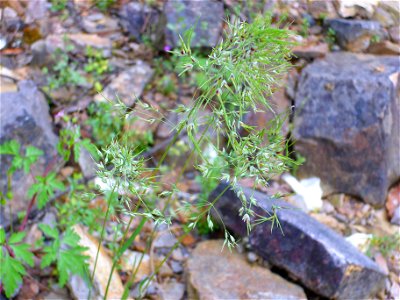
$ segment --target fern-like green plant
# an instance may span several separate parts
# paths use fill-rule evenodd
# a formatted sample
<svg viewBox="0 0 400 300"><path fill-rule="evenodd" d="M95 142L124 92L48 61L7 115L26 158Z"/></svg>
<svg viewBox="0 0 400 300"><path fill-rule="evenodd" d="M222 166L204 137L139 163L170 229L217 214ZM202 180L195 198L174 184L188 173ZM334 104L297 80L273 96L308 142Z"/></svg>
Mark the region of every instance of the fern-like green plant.
<svg viewBox="0 0 400 300"><path fill-rule="evenodd" d="M6 238L6 234L4 229L0 227L0 281L7 297L11 298L15 291L22 282L22 278L26 273L26 265L33 267L34 263L34 256L30 250L30 245L22 242L27 233L23 232L19 232L12 234L8 240Z"/></svg>
<svg viewBox="0 0 400 300"><path fill-rule="evenodd" d="M40 224L39 227L48 238L52 239L52 241L49 245L45 245L43 248L44 255L41 261L41 267L44 268L49 266L53 263L55 263L57 268L59 279L59 284L62 288L67 281L71 274L75 274L87 279L88 279L87 260L89 257L84 254L84 252L87 248L80 246L79 243L80 237L69 227L61 236L57 229L45 224Z"/></svg>

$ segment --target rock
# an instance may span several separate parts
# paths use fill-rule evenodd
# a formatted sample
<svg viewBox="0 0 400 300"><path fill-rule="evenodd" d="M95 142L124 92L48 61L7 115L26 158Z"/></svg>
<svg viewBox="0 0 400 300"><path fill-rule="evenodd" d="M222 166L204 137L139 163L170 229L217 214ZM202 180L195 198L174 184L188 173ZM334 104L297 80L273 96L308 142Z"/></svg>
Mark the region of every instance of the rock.
<svg viewBox="0 0 400 300"><path fill-rule="evenodd" d="M117 21L101 13L94 13L87 16L83 17L82 24L84 30L89 33L109 33L115 31L119 29L119 26Z"/></svg>
<svg viewBox="0 0 400 300"><path fill-rule="evenodd" d="M288 282L267 269L257 265L251 265L247 262L245 257L240 254L234 249L231 254L225 247L222 252L223 240L210 240L201 242L197 245L187 263L188 280L188 298L191 299L307 299L301 287Z"/></svg>
<svg viewBox="0 0 400 300"><path fill-rule="evenodd" d="M61 300L70 300L71 298L69 294L67 289L65 287L63 288L58 287L57 285L53 285L51 288L51 291L43 296L43 299L46 300L56 300L54 299Z"/></svg>
<svg viewBox="0 0 400 300"><path fill-rule="evenodd" d="M161 290L161 299L166 300L179 300L183 298L185 290L185 285L182 283L180 283L173 279L173 280L168 281L164 282L159 286Z"/></svg>
<svg viewBox="0 0 400 300"><path fill-rule="evenodd" d="M209 0L197 1L191 1L175 0L173 1L169 1L165 4L164 11L167 21L166 33L167 43L169 46L176 47L180 45L179 35L184 36L185 31L195 25L191 47L214 47L217 43L219 41L223 23L224 13L223 3Z"/></svg>
<svg viewBox="0 0 400 300"><path fill-rule="evenodd" d="M78 161L80 167L84 177L87 179L91 179L95 177L97 173L97 169L95 160L92 157L89 152L85 148L81 147L80 153Z"/></svg>
<svg viewBox="0 0 400 300"><path fill-rule="evenodd" d="M140 252L127 250L121 258L121 268L123 271L131 274L134 273L135 277L132 283L136 283L142 281L150 276L152 273L151 259L149 255ZM155 256L153 259L153 267L155 271L159 268L157 275L161 277L168 277L174 275L173 270L169 267L167 263L163 261L165 257L161 257Z"/></svg>
<svg viewBox="0 0 400 300"><path fill-rule="evenodd" d="M118 95L120 100L128 106L133 105L137 98L140 98L145 87L152 77L154 72L152 68L145 62L138 60L135 65L125 70L118 74L104 90L101 95L98 95L94 98L98 101L103 101L104 97L110 100L115 100Z"/></svg>
<svg viewBox="0 0 400 300"><path fill-rule="evenodd" d="M25 22L27 23L31 23L37 20L38 20L42 19L46 17L47 10L48 8L48 4L47 0L30 0L27 5Z"/></svg>
<svg viewBox="0 0 400 300"><path fill-rule="evenodd" d="M283 207L276 212L284 234L276 227L271 231L272 222L265 222L255 227L249 235L249 242L256 253L273 265L285 270L309 289L324 297L339 299L365 299L371 297L383 287L385 276L375 263L352 246L339 235L324 225L318 222L303 212L280 200L272 199L262 193L245 188L244 192L247 197L254 196L258 207L254 207L255 213L261 215L272 214L275 206ZM247 234L246 225L238 214L241 202L234 191L228 190L215 204L216 208L221 216L225 226L238 236L243 236ZM211 201L224 190L227 184L221 184L210 196ZM209 262L206 272L210 273L209 266L215 264Z"/></svg>
<svg viewBox="0 0 400 300"><path fill-rule="evenodd" d="M308 60L323 57L329 52L329 47L327 43L319 43L321 44L313 45L314 44L308 45L303 45L295 46L293 49L293 54L299 58L303 58Z"/></svg>
<svg viewBox="0 0 400 300"><path fill-rule="evenodd" d="M360 52L365 50L369 47L371 39L376 37L383 38L383 33L379 22L374 21L358 20L332 19L328 19L324 21L324 25L329 28L333 29L335 33L335 37L336 41L341 48L349 51L356 52Z"/></svg>
<svg viewBox="0 0 400 300"><path fill-rule="evenodd" d="M295 149L306 158L306 163L299 168L298 176L303 177L320 177L325 196L332 193L344 193L359 196L368 203L383 207L389 186L398 180L400 175L400 101L398 96L397 79L399 70L398 57L388 56L357 55L349 53L330 53L322 60L318 60L304 68L300 77L295 101L297 107L294 118L294 128L293 135L296 140Z"/></svg>
<svg viewBox="0 0 400 300"><path fill-rule="evenodd" d="M101 37L95 34L74 33L76 34L68 34L67 36L70 41L76 45L78 49L76 50L79 51L84 52L88 46L98 50L102 50L104 58L105 57L109 57L111 54L112 43L110 39L106 37Z"/></svg>
<svg viewBox="0 0 400 300"><path fill-rule="evenodd" d="M287 183L296 194L294 195L298 199L295 199L296 206L306 212L311 211L317 211L321 210L323 205L322 198L323 192L320 183L320 179L315 177L308 178L298 181L295 177L288 173L282 174L282 179Z"/></svg>
<svg viewBox="0 0 400 300"><path fill-rule="evenodd" d="M360 233L355 233L351 235L346 237L346 241L348 242L356 248L363 253L366 253L370 245L372 237L373 237L372 234Z"/></svg>
<svg viewBox="0 0 400 300"><path fill-rule="evenodd" d="M58 161L56 146L58 142L58 137L52 132L52 124L48 105L43 95L32 81L18 81L18 91L1 93L0 117L1 121L0 128L0 145L11 140L16 140L21 146L21 153L25 153L26 147L31 145L40 149L44 152L43 156L39 157L38 161L31 166L31 174L25 174L23 170L16 171L12 179L12 187L13 197L12 201L7 201L7 205L1 207L1 214L6 213L1 218L0 224L6 224L10 209L15 213L25 209L29 200L27 196L27 191L33 183L32 176L42 175L47 166L52 170L56 170ZM7 172L11 163L12 157L8 155L0 155L0 162L1 167L0 176L0 186L1 192L5 194L7 191Z"/></svg>
<svg viewBox="0 0 400 300"><path fill-rule="evenodd" d="M395 21L390 13L381 7L377 7L372 18L374 20L378 21L382 26L386 27L390 27L394 25L395 25Z"/></svg>
<svg viewBox="0 0 400 300"><path fill-rule="evenodd" d="M400 226L400 206L396 208L394 212L393 216L390 221L391 223L392 224Z"/></svg>
<svg viewBox="0 0 400 300"><path fill-rule="evenodd" d="M158 233L154 241L153 242L153 247L156 248L172 248L178 241L174 235L167 229L164 230Z"/></svg>
<svg viewBox="0 0 400 300"><path fill-rule="evenodd" d="M399 55L400 53L400 45L392 43L392 42L385 40L385 41L374 43L371 44L367 50L368 53L380 55Z"/></svg>
<svg viewBox="0 0 400 300"><path fill-rule="evenodd" d="M400 294L400 285L398 283L394 282L393 282L390 289L390 293L393 299L398 299L398 298Z"/></svg>
<svg viewBox="0 0 400 300"><path fill-rule="evenodd" d="M379 0L339 0L341 1L337 1L337 10L339 14L342 18L345 18L359 16L367 18L371 17L377 4L378 4Z"/></svg>
<svg viewBox="0 0 400 300"><path fill-rule="evenodd" d="M388 33L389 31L389 35L392 41L398 44L400 43L400 28L399 26L396 26L389 28Z"/></svg>
<svg viewBox="0 0 400 300"><path fill-rule="evenodd" d="M91 299L104 298L108 280L111 273L113 263L111 259L107 254L104 248L101 245L99 253L95 272L93 280L93 287L91 295ZM90 273L92 275L97 254L99 243L95 238L88 234L84 228L79 225L75 225L73 228L80 238L79 244L89 249L85 251L85 255L89 256L89 269ZM88 299L89 293L89 289L85 282L81 277L75 275L71 275L68 283L71 291L75 299ZM124 288L120 277L117 271L113 270L112 277L108 292L107 299L121 299L123 294Z"/></svg>
<svg viewBox="0 0 400 300"><path fill-rule="evenodd" d="M170 263L172 271L177 274L178 274L182 273L184 269L183 268L182 263L177 261L172 260Z"/></svg>
<svg viewBox="0 0 400 300"><path fill-rule="evenodd" d="M389 269L386 260L382 254L380 253L378 253L374 255L374 260L381 269L384 274L389 275Z"/></svg>
<svg viewBox="0 0 400 300"><path fill-rule="evenodd" d="M312 0L307 3L308 7L308 11L312 16L313 18L318 19L331 18L335 18L337 17L337 13L332 1L328 1Z"/></svg>
<svg viewBox="0 0 400 300"><path fill-rule="evenodd" d="M158 10L149 6L145 4L135 2L126 4L121 7L119 14L121 20L121 24L125 31L128 31L138 42L143 42L145 38L150 40L152 44L161 49L164 44L164 30L166 22L165 20L165 16L161 14Z"/></svg>
<svg viewBox="0 0 400 300"><path fill-rule="evenodd" d="M244 116L243 122L251 126L255 126L256 130L261 130L270 127L270 123L273 119L279 115L283 122L281 130L281 135L286 136L289 131L289 115L291 111L291 102L288 98L285 93L285 87L281 87L276 90L269 100L270 105L274 112L264 107L259 109L264 111L254 112L256 111L251 111ZM247 131L241 130L241 135L245 135Z"/></svg>
<svg viewBox="0 0 400 300"><path fill-rule="evenodd" d="M18 28L22 25L22 22L18 15L16 11L9 7L5 7L1 9L0 8L1 20L3 23L6 30L12 30ZM3 32L2 35L4 34Z"/></svg>
<svg viewBox="0 0 400 300"><path fill-rule="evenodd" d="M378 7L381 8L390 14L396 25L398 26L400 22L400 7L398 1L379 1Z"/></svg>
<svg viewBox="0 0 400 300"><path fill-rule="evenodd" d="M122 270L126 272L131 273L135 272L134 283L139 282L143 280L151 275L151 267L150 258L148 254L144 254L140 252L127 250L124 253L121 258L121 266Z"/></svg>

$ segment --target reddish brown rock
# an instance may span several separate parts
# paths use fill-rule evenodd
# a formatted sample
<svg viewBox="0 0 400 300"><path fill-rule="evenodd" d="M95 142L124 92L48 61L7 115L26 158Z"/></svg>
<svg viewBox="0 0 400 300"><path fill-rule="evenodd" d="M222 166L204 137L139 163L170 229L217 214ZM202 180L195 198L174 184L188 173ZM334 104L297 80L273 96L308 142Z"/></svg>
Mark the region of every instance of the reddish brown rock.
<svg viewBox="0 0 400 300"><path fill-rule="evenodd" d="M313 45L314 44L308 45L300 45L293 48L293 54L298 57L301 58L308 59L312 59L324 57L329 51L329 47L327 43L319 43L321 44Z"/></svg>
<svg viewBox="0 0 400 300"><path fill-rule="evenodd" d="M392 42L386 40L381 42L371 44L367 50L368 53L380 55L399 55L400 53L400 45L392 43Z"/></svg>
<svg viewBox="0 0 400 300"><path fill-rule="evenodd" d="M400 183L390 189L388 195L386 202L386 208L389 219L390 219L394 216L396 208L400 207Z"/></svg>
<svg viewBox="0 0 400 300"><path fill-rule="evenodd" d="M291 102L286 95L284 87L281 87L270 97L269 102L273 111L269 110L265 108L259 108L264 111L256 112L252 111L245 115L243 122L251 126L255 126L256 130L261 130L270 126L270 122L277 116L283 119L283 123L281 132L283 136L287 135L289 131L289 117L291 106ZM245 135L244 130L241 134Z"/></svg>
<svg viewBox="0 0 400 300"><path fill-rule="evenodd" d="M210 240L199 243L193 252L192 257L188 261L187 267L188 275L188 285L189 299L263 299L307 299L301 287L295 285L287 281L265 268L255 265L250 265L246 260L246 258L234 250L230 253L228 249L223 249L223 240Z"/></svg>

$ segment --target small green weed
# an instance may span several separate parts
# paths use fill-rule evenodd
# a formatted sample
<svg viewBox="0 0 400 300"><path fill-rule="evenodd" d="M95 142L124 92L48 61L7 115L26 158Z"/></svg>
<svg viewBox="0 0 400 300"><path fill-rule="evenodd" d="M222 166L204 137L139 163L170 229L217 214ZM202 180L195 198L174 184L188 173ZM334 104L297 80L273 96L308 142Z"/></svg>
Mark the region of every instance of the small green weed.
<svg viewBox="0 0 400 300"><path fill-rule="evenodd" d="M328 44L331 49L336 42L336 33L334 29L330 28L329 28L325 37L325 40Z"/></svg>
<svg viewBox="0 0 400 300"><path fill-rule="evenodd" d="M54 57L56 61L55 66L52 66L50 70L46 67L43 68L42 71L47 77L47 85L45 88L46 91L52 91L65 86L77 86L86 84L86 80L81 74L78 69L78 63L73 61L70 57L70 55L74 49L74 45L69 44L65 46L65 51L59 48L55 50Z"/></svg>
<svg viewBox="0 0 400 300"><path fill-rule="evenodd" d="M43 255L40 266L43 268L47 267L54 263L56 266L58 274L60 288L65 285L71 274L75 274L80 276L88 281L87 259L90 257L84 255L84 251L88 249L79 245L79 236L74 232L72 228L68 228L61 236L58 229L45 224L40 224L39 227L47 238L51 239L51 243L43 246Z"/></svg>
<svg viewBox="0 0 400 300"><path fill-rule="evenodd" d="M50 6L51 11L56 12L58 12L63 10L67 7L68 1L69 0L51 0L51 8Z"/></svg>
<svg viewBox="0 0 400 300"><path fill-rule="evenodd" d="M299 29L299 34L303 36L304 37L308 37L309 33L310 23L308 18L303 18L301 24L300 31Z"/></svg>
<svg viewBox="0 0 400 300"><path fill-rule="evenodd" d="M34 256L30 250L30 245L21 242L27 233L23 232L13 233L7 241L6 234L3 228L0 228L0 280L3 286L5 293L8 298L11 298L15 291L22 282L22 278L26 275L26 265L33 267L34 265Z"/></svg>
<svg viewBox="0 0 400 300"><path fill-rule="evenodd" d="M373 236L370 242L369 248L367 251L367 255L371 256L372 250L376 249L385 257L395 250L399 250L400 248L400 233L395 234L381 237L377 236Z"/></svg>

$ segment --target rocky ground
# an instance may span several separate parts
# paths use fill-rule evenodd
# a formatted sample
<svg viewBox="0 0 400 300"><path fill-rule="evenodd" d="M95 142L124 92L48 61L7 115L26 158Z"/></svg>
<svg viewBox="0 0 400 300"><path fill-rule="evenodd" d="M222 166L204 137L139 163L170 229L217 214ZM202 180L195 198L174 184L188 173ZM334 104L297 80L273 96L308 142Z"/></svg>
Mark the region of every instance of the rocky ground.
<svg viewBox="0 0 400 300"><path fill-rule="evenodd" d="M170 228L147 223L120 260L120 268L112 270L114 231L122 224L114 215L107 224L104 242L99 254L99 270L93 279L97 287L95 297L103 297L109 273L113 272L109 298L121 298L125 284L133 279L128 298L175 299L376 299L400 299L400 102L399 97L400 5L394 1L199 1L131 1L125 0L85 1L11 0L1 2L0 59L1 63L0 144L15 139L24 149L31 144L44 152L27 174L20 170L13 174L13 201L2 202L0 225L8 230L20 224L29 201L25 193L33 183L33 176L55 171L59 180L65 183L67 190L54 195L44 209L33 208L28 219L26 242L32 245L31 252L38 252L34 242L44 235L37 224L70 226L78 214L83 221L73 227L87 250L91 265L96 257L100 220L106 209L105 199L97 196L85 207L73 193L94 185L96 174L90 150L82 143L79 161L57 157L57 140L64 138L63 130L78 127L80 140L91 140L99 147L104 146L123 131L137 147L158 157L173 134L173 126L180 120L169 110L180 104L189 105L196 87L202 78L197 74L182 78L174 71L177 63L168 51L179 46L178 35L198 20L192 45L203 59L221 38L225 16L250 21L258 14L272 13L274 20L294 31L293 67L286 77L284 86L275 92L271 100L277 113L289 113L282 130L287 139L295 141L293 149L302 165L281 177L274 178L269 187L260 187L256 199L264 210L272 214L279 205L278 215L284 235L276 228L271 232L271 223L260 224L248 237L244 224L237 215L237 204L241 203L233 193L225 193L217 207L227 227L241 241L232 253L221 249L224 236L217 230L213 232L202 228L185 236L186 216L178 215ZM58 288L53 267L40 269L36 261L14 295L15 299L84 299L89 295L85 282L78 276L70 276L66 287ZM177 185L184 200L193 201L208 188L198 177L195 170L189 170ZM182 167L181 156L187 153L187 141L183 138L175 146L177 154L168 158L169 165L162 179L167 188L175 181ZM116 93L122 102L134 110L136 119L127 121L116 118L102 98L114 99ZM11 160L8 155L1 155L0 185L3 195L7 193ZM262 128L272 119L272 113L256 113L248 116L248 123ZM137 98L158 110L150 112L137 104ZM278 192L285 196L276 203L267 199ZM243 181L242 186L251 187L253 182ZM150 124L142 120L150 117L155 119ZM133 222L132 231L140 225Z"/></svg>

